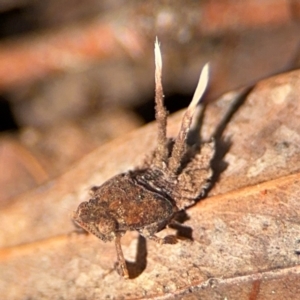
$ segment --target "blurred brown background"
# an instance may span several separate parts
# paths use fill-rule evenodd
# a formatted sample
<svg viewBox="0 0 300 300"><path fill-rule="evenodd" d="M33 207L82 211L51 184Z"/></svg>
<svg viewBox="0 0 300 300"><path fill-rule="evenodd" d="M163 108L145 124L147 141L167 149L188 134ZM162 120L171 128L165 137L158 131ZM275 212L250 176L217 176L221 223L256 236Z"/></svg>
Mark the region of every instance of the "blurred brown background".
<svg viewBox="0 0 300 300"><path fill-rule="evenodd" d="M231 90L252 85L259 80L268 76L297 68L299 64L299 33L300 3L296 0L236 1L232 0L198 1L130 1L114 0L106 1L48 0L44 1L28 0L0 0L0 170L0 201L3 206L13 197L65 172L79 159L100 145L153 120L154 71L153 50L154 39L157 35L162 45L163 61L163 81L168 109L172 112L187 105L193 92L202 66L209 60L211 66L211 81L206 100L212 101L222 94Z"/></svg>

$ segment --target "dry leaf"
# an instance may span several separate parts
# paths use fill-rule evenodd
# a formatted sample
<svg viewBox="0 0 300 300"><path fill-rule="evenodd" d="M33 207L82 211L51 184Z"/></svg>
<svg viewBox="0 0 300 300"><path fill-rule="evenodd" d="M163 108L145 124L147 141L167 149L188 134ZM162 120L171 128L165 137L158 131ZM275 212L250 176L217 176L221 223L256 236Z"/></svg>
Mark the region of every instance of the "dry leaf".
<svg viewBox="0 0 300 300"><path fill-rule="evenodd" d="M0 291L10 299L166 299L294 299L299 294L300 284L299 254L300 250L300 196L300 141L299 102L300 72L296 71L263 81L249 94L245 101L225 97L207 107L204 113L202 135L205 140L215 133L217 139L218 151L214 166L218 175L209 196L187 211L189 218L179 231L193 237L194 241L184 239L175 245L158 245L150 241L146 243L134 233L127 234L122 241L124 253L133 279L124 281L111 266L116 257L113 244L106 244L92 236L72 234L73 228L69 215L79 203L88 198L88 188L96 184L100 184L111 176L136 165L155 145L155 123L105 145L87 156L63 176L15 199L0 211L1 242L0 259ZM169 135L175 135L181 115L173 116L169 129ZM168 232L173 233L173 229L167 229L162 235ZM235 106L233 114L228 113Z"/></svg>

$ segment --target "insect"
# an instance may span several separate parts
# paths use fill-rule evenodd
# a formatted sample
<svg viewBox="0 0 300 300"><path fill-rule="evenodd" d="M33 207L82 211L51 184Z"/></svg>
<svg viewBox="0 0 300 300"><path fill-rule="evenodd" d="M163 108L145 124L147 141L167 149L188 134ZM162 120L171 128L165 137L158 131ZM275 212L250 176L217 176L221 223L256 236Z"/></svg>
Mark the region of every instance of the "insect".
<svg viewBox="0 0 300 300"><path fill-rule="evenodd" d="M188 145L187 138L196 107L206 88L208 80L208 65L204 65L194 96L183 117L180 130L176 138L167 138L166 132L167 120L167 112L163 103L163 91L161 79L162 69L162 59L159 45L156 39L154 50L155 56L155 102L156 120L158 128L157 137L157 145L154 151L149 155L141 166L113 177L100 186L96 186L91 189L92 198L87 202L82 202L72 216L73 220L84 229L93 234L105 242L110 241L115 241L118 263L118 272L127 279L129 276L122 250L120 240L127 230L136 230L143 236L161 244L176 242L154 235L173 222L177 213L194 204L203 194L209 184L212 173L210 163L214 155L214 141L208 142L198 145Z"/></svg>

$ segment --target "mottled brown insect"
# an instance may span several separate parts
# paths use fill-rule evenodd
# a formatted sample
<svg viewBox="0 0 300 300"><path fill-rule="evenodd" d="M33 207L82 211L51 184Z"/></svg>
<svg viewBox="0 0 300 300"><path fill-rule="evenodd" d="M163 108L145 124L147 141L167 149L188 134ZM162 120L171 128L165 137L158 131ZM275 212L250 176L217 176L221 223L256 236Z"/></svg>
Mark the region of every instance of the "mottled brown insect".
<svg viewBox="0 0 300 300"><path fill-rule="evenodd" d="M155 100L156 118L158 126L157 148L147 158L143 164L131 171L117 175L98 187L93 187L91 191L93 197L87 202L82 202L73 215L73 220L80 226L104 241L115 241L118 259L119 269L122 276L129 277L120 242L121 237L128 230L135 230L145 237L162 244L172 242L166 238L159 238L155 234L172 222L176 213L194 204L203 194L204 190L208 187L212 173L210 162L214 154L214 142L190 146L186 141L196 107L205 90L208 79L208 64L203 68L195 94L183 117L181 127L177 137L173 139L166 136L167 114L163 104L163 91L161 81L162 60L158 42L155 42L155 81L156 85Z"/></svg>

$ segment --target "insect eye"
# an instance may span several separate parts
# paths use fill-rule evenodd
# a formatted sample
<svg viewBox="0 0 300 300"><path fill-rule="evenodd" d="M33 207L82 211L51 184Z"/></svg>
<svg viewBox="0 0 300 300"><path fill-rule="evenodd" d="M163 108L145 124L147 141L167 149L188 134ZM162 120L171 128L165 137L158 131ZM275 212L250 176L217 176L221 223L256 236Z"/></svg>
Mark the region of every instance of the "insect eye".
<svg viewBox="0 0 300 300"><path fill-rule="evenodd" d="M96 206L98 201L96 200L98 199L93 198L89 200L88 203L89 206L92 207Z"/></svg>
<svg viewBox="0 0 300 300"><path fill-rule="evenodd" d="M98 229L103 235L108 234L116 230L116 224L114 220L106 217L105 216L101 216L98 220L99 220L98 225Z"/></svg>
<svg viewBox="0 0 300 300"><path fill-rule="evenodd" d="M87 208L88 204L89 203L85 201L85 202L80 203L80 204L77 209L77 211L83 210Z"/></svg>

